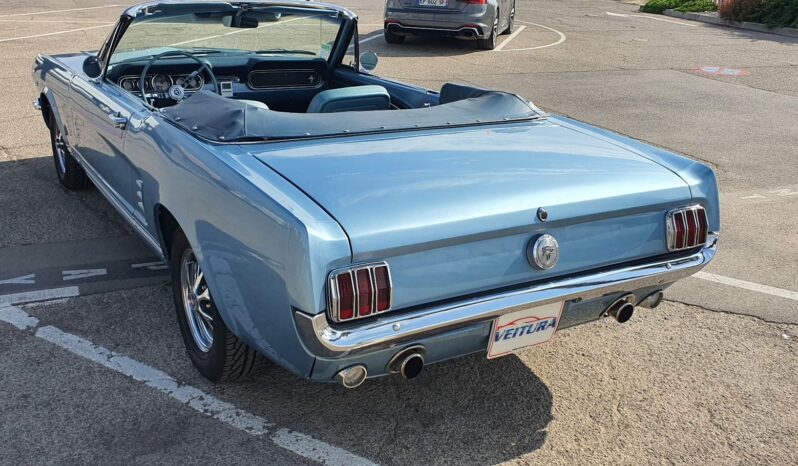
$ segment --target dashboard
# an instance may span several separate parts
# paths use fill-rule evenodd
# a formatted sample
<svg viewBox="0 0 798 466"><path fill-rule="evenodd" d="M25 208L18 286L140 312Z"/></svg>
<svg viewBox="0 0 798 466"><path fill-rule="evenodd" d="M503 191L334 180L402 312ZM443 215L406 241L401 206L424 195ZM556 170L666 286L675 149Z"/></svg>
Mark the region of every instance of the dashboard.
<svg viewBox="0 0 798 466"><path fill-rule="evenodd" d="M172 85L177 84L181 86L185 84L185 90L191 92L195 92L201 89L205 85L205 80L201 74L194 77L190 78L190 74L177 75L159 74L152 74L145 77L145 92L166 93ZM117 84L126 91L140 93L140 75L128 75L118 79ZM191 79L186 83L189 78Z"/></svg>
<svg viewBox="0 0 798 466"><path fill-rule="evenodd" d="M201 58L213 71L219 86L218 92L227 97L265 101L271 108L289 111L304 111L308 103L316 93L327 88L327 62L322 59L246 56L210 56ZM175 104L168 97L169 89L176 84L185 85L185 93L189 95L202 89L212 90L211 77L204 71L186 82L199 65L192 60L172 58L158 61L152 64L144 81L144 93L149 98L154 98L156 108ZM127 91L140 96L140 74L146 63L140 61L119 64L109 68L108 78Z"/></svg>

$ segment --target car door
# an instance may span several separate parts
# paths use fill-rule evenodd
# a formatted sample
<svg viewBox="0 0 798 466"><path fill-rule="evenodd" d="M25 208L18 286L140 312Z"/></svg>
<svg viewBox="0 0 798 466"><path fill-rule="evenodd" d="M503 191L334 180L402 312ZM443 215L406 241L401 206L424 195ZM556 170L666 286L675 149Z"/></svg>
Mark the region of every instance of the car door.
<svg viewBox="0 0 798 466"><path fill-rule="evenodd" d="M72 144L101 186L97 186L124 212L141 224L144 220L138 207L139 179L137 167L125 154L124 146L128 123L137 110L128 99L121 99L121 89L106 80L90 80L81 76L75 76L71 83L71 93L73 104L72 118L74 131Z"/></svg>

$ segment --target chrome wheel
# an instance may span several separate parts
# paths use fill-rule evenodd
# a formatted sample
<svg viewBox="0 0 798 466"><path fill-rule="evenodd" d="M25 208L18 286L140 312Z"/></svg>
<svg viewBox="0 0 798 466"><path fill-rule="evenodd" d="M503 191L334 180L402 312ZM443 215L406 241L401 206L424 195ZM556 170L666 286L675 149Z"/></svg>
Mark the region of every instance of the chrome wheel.
<svg viewBox="0 0 798 466"><path fill-rule="evenodd" d="M212 303L209 290L203 274L192 250L187 248L183 254L181 261L180 276L183 306L191 335L198 349L206 353L210 351L213 345L213 318L210 313Z"/></svg>
<svg viewBox="0 0 798 466"><path fill-rule="evenodd" d="M66 174L66 148L60 129L56 129L54 142L56 159L58 164L59 169L61 174Z"/></svg>

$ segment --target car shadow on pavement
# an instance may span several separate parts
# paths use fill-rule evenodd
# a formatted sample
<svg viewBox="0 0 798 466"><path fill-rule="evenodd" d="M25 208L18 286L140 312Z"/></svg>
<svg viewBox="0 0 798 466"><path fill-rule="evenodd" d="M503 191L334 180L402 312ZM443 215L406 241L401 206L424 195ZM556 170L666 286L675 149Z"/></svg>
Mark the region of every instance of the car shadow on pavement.
<svg viewBox="0 0 798 466"><path fill-rule="evenodd" d="M546 427L552 419L552 394L543 381L515 355L488 362L483 352L466 357L429 366L415 379L407 381L397 375L368 380L358 388L349 390L337 385L315 383L302 380L273 365L261 370L251 381L217 387L225 391L224 399L234 399L237 406L260 412L281 405L292 412L296 422L281 419L277 423L313 436L382 464L494 464L513 459L541 448L546 439Z"/></svg>

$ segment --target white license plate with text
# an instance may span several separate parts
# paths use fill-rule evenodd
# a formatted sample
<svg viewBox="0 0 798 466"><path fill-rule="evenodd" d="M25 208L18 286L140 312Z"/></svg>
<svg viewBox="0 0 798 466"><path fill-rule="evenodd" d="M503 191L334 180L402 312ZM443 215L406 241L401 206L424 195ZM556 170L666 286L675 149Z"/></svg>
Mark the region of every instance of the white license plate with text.
<svg viewBox="0 0 798 466"><path fill-rule="evenodd" d="M488 346L487 358L492 359L516 352L525 348L546 343L552 340L558 328L564 302L558 302L513 312L501 316L494 320Z"/></svg>
<svg viewBox="0 0 798 466"><path fill-rule="evenodd" d="M418 0L418 5L421 6L442 7L444 7L448 5L448 0Z"/></svg>

